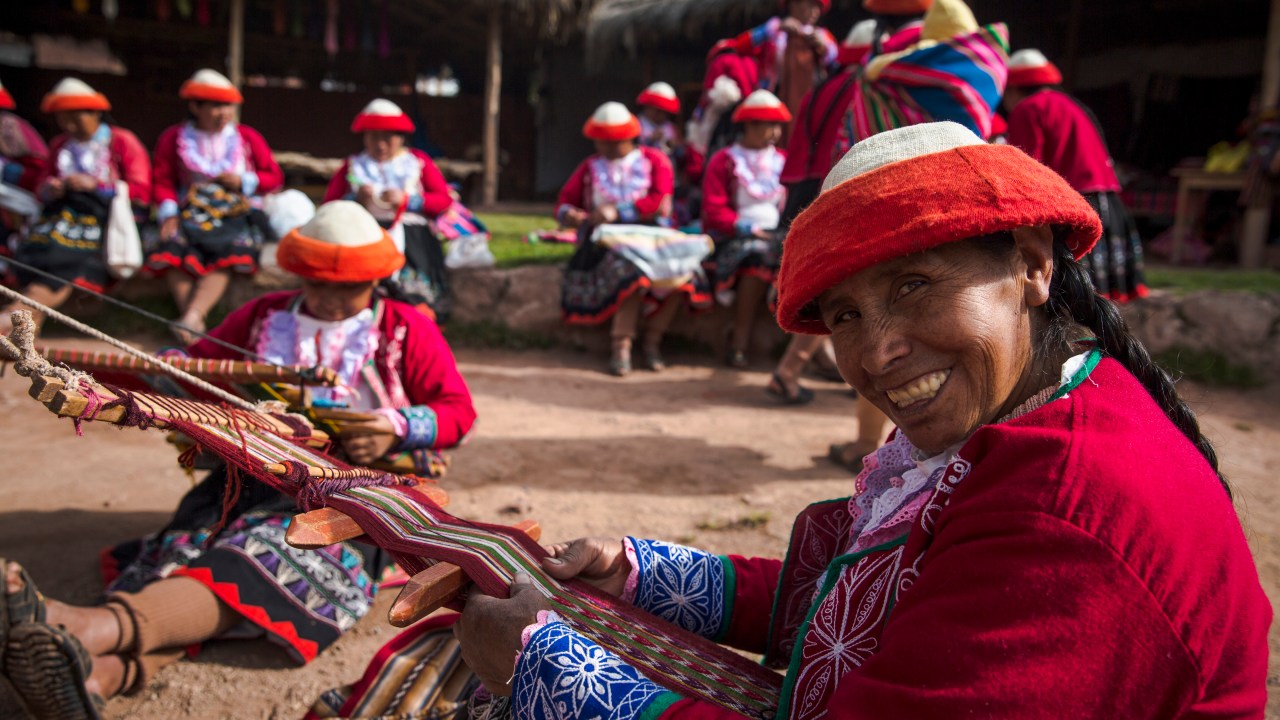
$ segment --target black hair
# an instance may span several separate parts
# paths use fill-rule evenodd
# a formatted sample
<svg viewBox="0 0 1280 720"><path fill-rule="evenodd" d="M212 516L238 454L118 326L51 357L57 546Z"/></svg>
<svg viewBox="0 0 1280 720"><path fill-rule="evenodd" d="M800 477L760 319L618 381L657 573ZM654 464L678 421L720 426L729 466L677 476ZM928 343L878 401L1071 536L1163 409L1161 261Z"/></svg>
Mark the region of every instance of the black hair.
<svg viewBox="0 0 1280 720"><path fill-rule="evenodd" d="M1040 335L1041 347L1048 351L1063 350L1080 341L1082 328L1095 339L1099 350L1119 362L1140 381L1168 418L1200 452L1213 470L1230 498L1232 494L1231 487L1220 471L1216 452L1212 444L1203 434L1195 413L1180 396L1169 373L1154 361L1145 347L1131 332L1115 304L1097 293L1086 270L1074 257L1065 240L1066 228L1055 228L1053 248L1053 271L1046 305L1047 323Z"/></svg>
<svg viewBox="0 0 1280 720"><path fill-rule="evenodd" d="M923 19L925 12L902 14L872 13L872 18L875 22L875 27L873 33L873 53L877 55L883 53L882 41L886 35L890 35L909 23Z"/></svg>

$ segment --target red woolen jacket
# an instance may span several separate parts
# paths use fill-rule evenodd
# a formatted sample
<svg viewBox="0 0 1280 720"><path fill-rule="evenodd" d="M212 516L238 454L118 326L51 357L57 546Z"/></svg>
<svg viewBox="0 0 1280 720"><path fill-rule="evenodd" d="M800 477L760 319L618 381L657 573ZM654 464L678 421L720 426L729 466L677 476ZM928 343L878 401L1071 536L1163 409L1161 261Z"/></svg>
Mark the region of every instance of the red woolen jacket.
<svg viewBox="0 0 1280 720"><path fill-rule="evenodd" d="M476 414L468 388L459 371L449 346L434 322L410 305L382 298L380 324L381 340L373 361L380 379L388 387L401 386L409 404L429 406L435 413L437 426L434 448L441 449L456 446L470 430L476 419ZM300 290L272 293L256 298L233 312L208 334L238 347L250 349L255 347L264 322L272 311L287 310L299 296ZM244 355L202 339L186 351L193 357L216 359L244 359Z"/></svg>
<svg viewBox="0 0 1280 720"><path fill-rule="evenodd" d="M652 174L650 186L646 195L634 203L634 210L639 222L651 222L661 217L669 216L671 211L670 199L674 190L674 171L667 156L654 148L639 146L639 150L651 164ZM598 155L591 155L580 164L563 187L559 195L557 204L561 211L567 206L589 211L593 210L590 163Z"/></svg>
<svg viewBox="0 0 1280 720"><path fill-rule="evenodd" d="M1170 422L1138 381L1114 360L1104 359L1087 379L1065 397L1008 422L982 427L963 447L903 543L847 556L849 517L846 500L812 506L797 521L786 561L732 557L734 595L726 643L766 654L766 663L790 664L784 718L1262 718L1267 700L1268 629L1273 615L1231 501L1199 452ZM667 720L723 718L734 714L702 702L682 699L661 714ZM831 590L813 599L826 570Z"/></svg>
<svg viewBox="0 0 1280 720"><path fill-rule="evenodd" d="M702 210L703 230L717 239L732 239L738 235L736 224L738 220L737 196L738 180L735 173L733 157L727 148L719 151L713 156L704 175L703 184ZM778 151L780 155L787 156L782 151Z"/></svg>
<svg viewBox="0 0 1280 720"><path fill-rule="evenodd" d="M1010 144L1018 147L1063 176L1073 188L1082 193L1114 191L1121 188L1104 141L1094 121L1080 104L1064 93L1049 88L1035 93L1018 103L1009 114L1007 139Z"/></svg>
<svg viewBox="0 0 1280 720"><path fill-rule="evenodd" d="M149 204L152 198L151 165L146 149L132 132L117 126L110 126L111 136L109 148L113 177L127 182L131 201L144 206ZM38 188L48 179L57 175L58 171L56 159L59 152L69 139L70 135L62 134L55 137L49 145L49 161L41 168L35 179L34 187Z"/></svg>
<svg viewBox="0 0 1280 720"><path fill-rule="evenodd" d="M420 162L421 205L415 208L413 212L419 212L424 216L434 218L450 207L453 201L449 191L449 186L441 172L429 156L419 150L411 148L407 150ZM349 182L350 158L342 164L329 183L323 201L327 202L338 199L351 199L355 194ZM417 205L410 199L411 207Z"/></svg>
<svg viewBox="0 0 1280 720"><path fill-rule="evenodd" d="M833 156L841 122L854 96L854 83L857 67L847 67L840 72L835 73L806 95L794 124L787 147L787 161L781 177L783 184L791 184L807 180L823 180L837 159Z"/></svg>
<svg viewBox="0 0 1280 720"><path fill-rule="evenodd" d="M153 154L154 202L159 205L167 201L180 204L179 193L184 192L191 183L190 172L178 155L178 135L185 123L168 127L158 138ZM256 173L259 182L254 193L259 196L268 194L282 187L284 183L283 172L273 157L272 152L262 135L252 128L242 124L236 124L245 151L247 170Z"/></svg>

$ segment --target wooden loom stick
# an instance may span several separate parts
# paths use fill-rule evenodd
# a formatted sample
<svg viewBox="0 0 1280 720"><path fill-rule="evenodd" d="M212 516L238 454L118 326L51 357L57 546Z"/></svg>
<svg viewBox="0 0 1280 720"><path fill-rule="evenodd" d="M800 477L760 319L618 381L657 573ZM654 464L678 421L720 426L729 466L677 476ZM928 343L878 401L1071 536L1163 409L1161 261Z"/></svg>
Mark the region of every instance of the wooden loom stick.
<svg viewBox="0 0 1280 720"><path fill-rule="evenodd" d="M64 417L81 418L110 423L120 423L125 417L125 408L119 406L99 410L93 418L84 418L91 405L90 400L79 392L67 389L60 380L46 376L34 377L30 392L37 400L41 400L53 413ZM231 413L211 405L200 404L200 413L176 414L163 404L153 401L149 393L134 393L133 399L141 409L161 423L169 419L175 419L212 424L229 425L234 422ZM286 437L293 437L294 429L276 418L263 413L251 413L255 421L266 425L277 434ZM329 436L321 430L312 427L311 435L303 442L312 447L321 448L329 444ZM97 385L94 391L100 401L105 404L117 399L116 395L103 387ZM250 414L245 410L237 413Z"/></svg>
<svg viewBox="0 0 1280 720"><path fill-rule="evenodd" d="M85 351L37 346L36 351L51 362L65 364L73 368L87 372L110 371L143 374L153 365L165 364L176 367L205 381L220 381L240 384L266 382L336 386L339 382L336 372L330 368L309 368L302 366L280 366L241 360L190 358L153 358L145 360L133 356L95 351Z"/></svg>
<svg viewBox="0 0 1280 720"><path fill-rule="evenodd" d="M412 577L397 597L388 613L389 623L396 627L407 627L452 601L472 583L460 567L449 563L440 562L432 565ZM535 520L526 520L512 525L536 541L541 538L541 527Z"/></svg>
<svg viewBox="0 0 1280 720"><path fill-rule="evenodd" d="M299 549L316 549L361 537L365 533L354 520L340 511L329 507L295 515L286 533L286 542ZM448 493L430 480L425 480L423 484L403 488L404 492L417 493L441 507L447 506L449 500ZM278 475L272 468L268 467L267 471Z"/></svg>

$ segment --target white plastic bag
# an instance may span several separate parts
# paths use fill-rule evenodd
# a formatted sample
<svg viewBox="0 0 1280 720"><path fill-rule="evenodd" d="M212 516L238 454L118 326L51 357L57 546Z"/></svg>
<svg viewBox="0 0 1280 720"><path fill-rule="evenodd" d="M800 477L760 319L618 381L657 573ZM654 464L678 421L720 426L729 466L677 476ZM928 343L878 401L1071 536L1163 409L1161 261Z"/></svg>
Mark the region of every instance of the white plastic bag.
<svg viewBox="0 0 1280 720"><path fill-rule="evenodd" d="M34 194L8 183L0 183L0 208L6 209L29 220L33 220L39 216L42 206Z"/></svg>
<svg viewBox="0 0 1280 720"><path fill-rule="evenodd" d="M488 234L469 234L460 236L450 242L446 252L445 263L446 267L450 269L477 267L491 267L497 262L488 245L489 238Z"/></svg>
<svg viewBox="0 0 1280 720"><path fill-rule="evenodd" d="M104 244L105 262L111 275L120 279L127 279L143 266L142 245L130 201L128 184L123 181L117 181L115 185L115 195L111 202Z"/></svg>
<svg viewBox="0 0 1280 720"><path fill-rule="evenodd" d="M263 211L267 216L270 225L277 238L282 238L294 229L307 223L314 217L316 209L315 204L302 192L296 189L290 189L268 195L263 201Z"/></svg>

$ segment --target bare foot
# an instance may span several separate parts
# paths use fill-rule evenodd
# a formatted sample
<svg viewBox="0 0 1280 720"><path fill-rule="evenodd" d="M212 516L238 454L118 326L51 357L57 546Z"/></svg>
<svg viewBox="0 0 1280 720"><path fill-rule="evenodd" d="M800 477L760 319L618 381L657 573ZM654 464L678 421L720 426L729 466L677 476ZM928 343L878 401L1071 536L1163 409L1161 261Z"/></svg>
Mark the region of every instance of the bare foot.
<svg viewBox="0 0 1280 720"><path fill-rule="evenodd" d="M85 687L88 692L108 699L124 691L125 671L126 667L124 659L118 654L94 656L91 676L85 683Z"/></svg>
<svg viewBox="0 0 1280 720"><path fill-rule="evenodd" d="M180 342L185 346L191 345L201 339L197 333L204 333L206 329L203 317L189 313L179 317L178 322L187 328L173 327L173 332Z"/></svg>

